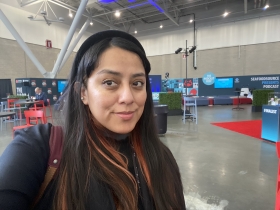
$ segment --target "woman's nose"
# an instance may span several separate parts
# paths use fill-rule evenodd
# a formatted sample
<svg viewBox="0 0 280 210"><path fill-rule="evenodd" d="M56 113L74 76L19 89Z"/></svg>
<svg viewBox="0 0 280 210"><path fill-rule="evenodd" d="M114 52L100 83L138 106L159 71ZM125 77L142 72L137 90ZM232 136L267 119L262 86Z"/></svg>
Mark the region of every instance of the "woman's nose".
<svg viewBox="0 0 280 210"><path fill-rule="evenodd" d="M119 103L123 103L128 104L133 103L134 99L133 91L130 86L125 86L127 87L122 87L124 88L120 89L119 96Z"/></svg>

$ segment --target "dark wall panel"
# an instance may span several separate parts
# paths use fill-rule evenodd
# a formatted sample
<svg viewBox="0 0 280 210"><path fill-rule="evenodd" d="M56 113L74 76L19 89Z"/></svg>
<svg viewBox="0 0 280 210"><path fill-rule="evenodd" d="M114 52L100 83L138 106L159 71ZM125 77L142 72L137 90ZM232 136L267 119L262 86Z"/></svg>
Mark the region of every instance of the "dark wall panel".
<svg viewBox="0 0 280 210"><path fill-rule="evenodd" d="M19 95L24 95L35 96L35 88L38 87L42 88L42 91L46 93L47 94L47 98L50 99L51 104L55 104L55 103L58 99L60 95L60 93L58 91L58 81L66 81L66 79L55 79L37 78L16 78L15 80L16 90L16 94Z"/></svg>
<svg viewBox="0 0 280 210"><path fill-rule="evenodd" d="M202 78L199 78L199 95L202 96L224 95L236 95L235 91L237 87L238 88L242 88L247 87L250 89L272 89L276 92L280 92L279 83L280 74L277 74L273 75L256 75L246 76L230 77L233 78L234 82L233 88L229 88L221 89L214 88L214 84L212 85L205 85L202 80ZM216 77L219 78L227 78L225 77Z"/></svg>

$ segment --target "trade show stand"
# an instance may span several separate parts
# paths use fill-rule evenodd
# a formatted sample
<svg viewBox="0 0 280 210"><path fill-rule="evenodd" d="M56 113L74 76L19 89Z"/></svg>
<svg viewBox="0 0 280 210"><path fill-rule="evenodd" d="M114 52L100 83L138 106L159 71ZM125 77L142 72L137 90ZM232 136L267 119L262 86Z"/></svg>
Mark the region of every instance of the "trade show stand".
<svg viewBox="0 0 280 210"><path fill-rule="evenodd" d="M279 116L280 106L278 105L263 105L262 108L262 127L261 138L275 142L276 142L280 140L279 135L279 130L280 120Z"/></svg>

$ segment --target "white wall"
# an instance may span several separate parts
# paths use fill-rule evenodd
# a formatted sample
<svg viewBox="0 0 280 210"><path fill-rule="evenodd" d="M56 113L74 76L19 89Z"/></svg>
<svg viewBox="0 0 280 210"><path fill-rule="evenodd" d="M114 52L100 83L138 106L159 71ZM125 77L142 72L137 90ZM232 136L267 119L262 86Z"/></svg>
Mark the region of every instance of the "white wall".
<svg viewBox="0 0 280 210"><path fill-rule="evenodd" d="M277 16L272 16L258 19L254 19L232 23L223 24L211 27L199 28L197 30L197 50L201 50L219 48L236 46L243 45L259 44L264 43L275 42L280 41L280 15L275 15ZM151 56L167 54L174 54L175 50L180 47L185 48L186 46L186 40L188 40L188 47L193 45L193 30L187 29L189 30L178 30L170 32L160 34L145 36L139 38L145 49L148 56Z"/></svg>

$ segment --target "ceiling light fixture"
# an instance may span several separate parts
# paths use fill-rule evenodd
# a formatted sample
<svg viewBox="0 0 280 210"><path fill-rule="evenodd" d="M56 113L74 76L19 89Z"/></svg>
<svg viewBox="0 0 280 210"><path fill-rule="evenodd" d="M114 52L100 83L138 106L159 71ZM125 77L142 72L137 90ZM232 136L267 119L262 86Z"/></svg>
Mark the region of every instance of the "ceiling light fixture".
<svg viewBox="0 0 280 210"><path fill-rule="evenodd" d="M265 9L269 8L269 5L267 3L264 8Z"/></svg>
<svg viewBox="0 0 280 210"><path fill-rule="evenodd" d="M192 23L193 21L193 19L192 19L188 22Z"/></svg>
<svg viewBox="0 0 280 210"><path fill-rule="evenodd" d="M93 24L92 20L90 23L91 27Z"/></svg>
<svg viewBox="0 0 280 210"><path fill-rule="evenodd" d="M160 28L163 28L163 25L160 25Z"/></svg>
<svg viewBox="0 0 280 210"><path fill-rule="evenodd" d="M117 17L120 17L120 12L117 10L115 13L116 18Z"/></svg>
<svg viewBox="0 0 280 210"><path fill-rule="evenodd" d="M73 12L72 14L71 10L69 10L69 17L73 18L71 17L73 17Z"/></svg>
<svg viewBox="0 0 280 210"><path fill-rule="evenodd" d="M137 34L137 30L135 30L134 33Z"/></svg>
<svg viewBox="0 0 280 210"><path fill-rule="evenodd" d="M222 15L225 17L230 13L226 12Z"/></svg>

